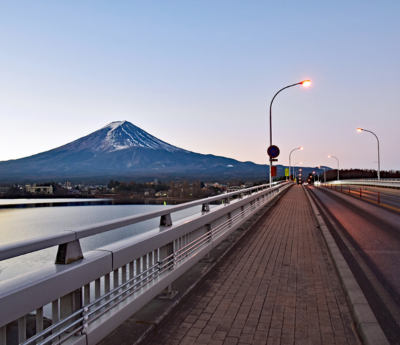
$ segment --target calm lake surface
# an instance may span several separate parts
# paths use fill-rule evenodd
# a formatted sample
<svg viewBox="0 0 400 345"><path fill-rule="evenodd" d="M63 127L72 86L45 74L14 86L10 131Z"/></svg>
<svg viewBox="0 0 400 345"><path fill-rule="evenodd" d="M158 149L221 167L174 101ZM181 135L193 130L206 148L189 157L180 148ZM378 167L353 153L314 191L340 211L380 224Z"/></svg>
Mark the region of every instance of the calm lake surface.
<svg viewBox="0 0 400 345"><path fill-rule="evenodd" d="M120 218L154 211L172 206L156 205L96 205L92 206L72 206L0 209L0 244L2 245L45 235L57 233L66 230L72 230L102 222ZM0 282L46 266L53 265L56 257L57 247L53 247L37 252L28 254L8 260L0 261ZM159 219L157 218L86 238L80 240L83 252L86 252L122 239L141 234L158 227ZM201 206L197 206L171 214L174 221L196 214L201 214ZM30 203L35 200L26 200ZM65 202L66 198L59 201ZM17 201L21 204L21 198Z"/></svg>

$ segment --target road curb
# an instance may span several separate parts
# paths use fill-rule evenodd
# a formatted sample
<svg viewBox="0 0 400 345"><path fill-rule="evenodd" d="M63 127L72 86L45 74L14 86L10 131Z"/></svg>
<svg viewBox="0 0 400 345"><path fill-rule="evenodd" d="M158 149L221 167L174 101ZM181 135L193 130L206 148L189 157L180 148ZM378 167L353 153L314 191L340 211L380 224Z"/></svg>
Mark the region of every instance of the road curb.
<svg viewBox="0 0 400 345"><path fill-rule="evenodd" d="M307 188L303 187L311 206L327 245L336 268L347 298L351 308L352 314L364 343L370 345L374 345L379 344L381 345L390 344L386 337L364 295L352 272L342 254L331 234L315 204L310 195L310 193Z"/></svg>

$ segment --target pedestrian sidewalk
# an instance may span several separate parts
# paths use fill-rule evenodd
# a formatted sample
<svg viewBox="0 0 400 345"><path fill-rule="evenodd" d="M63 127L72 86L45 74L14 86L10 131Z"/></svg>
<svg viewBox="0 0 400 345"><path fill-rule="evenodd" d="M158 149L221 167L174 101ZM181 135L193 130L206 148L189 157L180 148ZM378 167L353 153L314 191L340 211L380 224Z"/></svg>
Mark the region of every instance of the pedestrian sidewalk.
<svg viewBox="0 0 400 345"><path fill-rule="evenodd" d="M359 344L352 327L353 319L333 263L303 188L295 185L262 217L255 227L216 269L211 278L207 280L182 308L159 332L150 345L205 344L215 345L230 344Z"/></svg>

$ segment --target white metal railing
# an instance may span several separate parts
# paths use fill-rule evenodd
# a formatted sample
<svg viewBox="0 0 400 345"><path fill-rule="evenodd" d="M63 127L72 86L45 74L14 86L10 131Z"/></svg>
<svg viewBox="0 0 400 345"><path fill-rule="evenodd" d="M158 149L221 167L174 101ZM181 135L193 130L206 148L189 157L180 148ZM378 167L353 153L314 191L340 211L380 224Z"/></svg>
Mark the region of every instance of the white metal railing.
<svg viewBox="0 0 400 345"><path fill-rule="evenodd" d="M44 244L37 239L0 247L0 257L4 259L46 248L56 243L66 251L80 249L79 239L88 236L160 216L160 228L147 232L145 236L138 236L122 240L86 253L84 258L71 263L44 268L22 277L17 277L0 283L0 344L6 343L6 325L18 319L18 343L27 344L95 344L143 306L170 286L175 280L203 257L260 209L275 195L292 184L285 183L269 189L264 185L172 207L163 210L107 222L64 234L42 237ZM197 205L202 205L202 214L171 223L171 213ZM26 315L36 314L36 334L27 335ZM46 308L51 311L51 326L43 330L43 312ZM225 204L209 209L209 202L223 200ZM64 239L74 242L70 249ZM72 257L65 254L65 264Z"/></svg>
<svg viewBox="0 0 400 345"><path fill-rule="evenodd" d="M396 179L388 178L383 179L381 178L380 180L376 179L349 179L343 180L327 181L326 184L344 184L363 185L383 187L400 188L400 179Z"/></svg>

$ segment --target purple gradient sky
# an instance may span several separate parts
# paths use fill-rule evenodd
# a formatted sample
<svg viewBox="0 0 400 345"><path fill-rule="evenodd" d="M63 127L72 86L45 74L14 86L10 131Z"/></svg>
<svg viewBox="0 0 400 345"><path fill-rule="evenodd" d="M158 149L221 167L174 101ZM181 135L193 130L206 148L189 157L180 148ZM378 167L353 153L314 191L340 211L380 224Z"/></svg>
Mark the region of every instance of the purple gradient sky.
<svg viewBox="0 0 400 345"><path fill-rule="evenodd" d="M127 120L168 143L197 152L214 154L257 163L267 163L269 102L281 87L309 78L313 81L310 88L294 87L284 91L275 99L273 110L274 143L282 149L278 164L288 164L288 154L294 147L305 146L304 150L293 153L293 162L301 161L307 166L328 165L336 168L336 162L326 157L331 154L339 158L342 168L376 168L376 140L370 133L356 133L357 126L374 131L381 140L381 169L400 169L399 129L400 125L400 20L400 1L338 1L332 2L310 1L288 1L275 3L268 1L231 1L120 1L116 2L96 1L15 1L3 2L0 14L0 110L2 129L0 139L0 160L15 159L51 149L74 140L117 120Z"/></svg>

